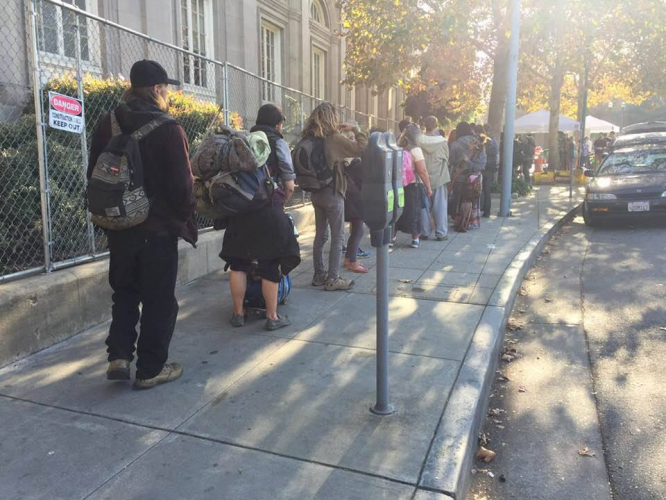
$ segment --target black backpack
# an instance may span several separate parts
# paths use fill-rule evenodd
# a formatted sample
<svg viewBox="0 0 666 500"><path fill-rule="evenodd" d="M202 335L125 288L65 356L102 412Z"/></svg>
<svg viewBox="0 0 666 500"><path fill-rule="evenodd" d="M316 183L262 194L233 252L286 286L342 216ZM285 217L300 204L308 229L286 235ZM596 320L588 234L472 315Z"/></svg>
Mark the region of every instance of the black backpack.
<svg viewBox="0 0 666 500"><path fill-rule="evenodd" d="M317 191L332 184L333 180L333 173L326 160L324 149L324 139L313 137L306 137L297 144L292 153L292 159L298 184L304 191Z"/></svg>
<svg viewBox="0 0 666 500"><path fill-rule="evenodd" d="M136 226L147 219L150 207L150 201L144 189L144 171L139 142L161 125L175 120L165 112L130 134L126 134L121 130L114 110L110 113L112 137L95 164L86 191L86 200L88 209L91 214L91 221L100 227L111 230L121 230Z"/></svg>

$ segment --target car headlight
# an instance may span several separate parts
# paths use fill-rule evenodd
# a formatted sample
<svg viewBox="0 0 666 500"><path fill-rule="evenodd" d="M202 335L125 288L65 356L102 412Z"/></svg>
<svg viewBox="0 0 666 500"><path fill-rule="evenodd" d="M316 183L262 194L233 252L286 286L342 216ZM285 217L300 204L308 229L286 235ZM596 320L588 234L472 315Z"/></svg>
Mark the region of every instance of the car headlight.
<svg viewBox="0 0 666 500"><path fill-rule="evenodd" d="M615 195L611 193L587 193L587 200L596 201L611 200L615 200L617 199L616 195Z"/></svg>

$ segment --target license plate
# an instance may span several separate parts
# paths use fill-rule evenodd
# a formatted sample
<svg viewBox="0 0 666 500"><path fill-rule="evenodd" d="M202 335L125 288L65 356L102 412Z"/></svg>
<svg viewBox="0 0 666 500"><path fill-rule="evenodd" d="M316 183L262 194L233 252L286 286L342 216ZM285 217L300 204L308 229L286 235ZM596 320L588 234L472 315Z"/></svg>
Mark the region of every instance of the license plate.
<svg viewBox="0 0 666 500"><path fill-rule="evenodd" d="M650 203L649 201L645 201L643 202L632 202L628 203L628 211L631 212L645 212L650 211Z"/></svg>

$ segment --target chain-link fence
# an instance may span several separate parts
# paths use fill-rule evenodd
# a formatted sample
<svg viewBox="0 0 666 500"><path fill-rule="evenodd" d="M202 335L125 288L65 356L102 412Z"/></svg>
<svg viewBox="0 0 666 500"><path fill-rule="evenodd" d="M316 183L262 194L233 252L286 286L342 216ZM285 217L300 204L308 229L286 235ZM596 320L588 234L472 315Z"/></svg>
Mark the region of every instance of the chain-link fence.
<svg viewBox="0 0 666 500"><path fill-rule="evenodd" d="M0 8L0 42L4 50L0 53L0 281L89 261L106 254L105 234L90 223L84 204L85 176L92 133L100 118L117 106L129 84L128 77L132 62L144 58L158 61L182 82L182 87L170 94L170 112L185 128L192 155L207 133L223 123L238 129L252 128L259 107L268 101L281 105L286 117L285 138L292 145L297 142L306 119L321 100L261 78L240 68L206 57L200 44L184 35L183 48L159 41L85 11L86 0L5 0ZM85 126L81 135L49 127L50 91L82 100ZM341 120L356 120L363 129L378 127L395 130L397 123L341 108ZM307 203L306 193L297 191L290 206ZM199 218L200 228L209 227L211 221Z"/></svg>

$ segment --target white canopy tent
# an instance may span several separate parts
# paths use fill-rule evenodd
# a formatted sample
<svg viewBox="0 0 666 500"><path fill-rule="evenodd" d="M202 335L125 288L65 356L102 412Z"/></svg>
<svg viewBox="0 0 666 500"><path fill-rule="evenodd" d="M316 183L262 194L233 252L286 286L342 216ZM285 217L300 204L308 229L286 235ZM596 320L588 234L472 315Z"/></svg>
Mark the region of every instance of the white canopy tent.
<svg viewBox="0 0 666 500"><path fill-rule="evenodd" d="M585 125L586 131L586 135L594 133L608 133L612 131L619 132L620 128L612 123L599 119L590 115L591 116L587 116Z"/></svg>
<svg viewBox="0 0 666 500"><path fill-rule="evenodd" d="M523 116L515 121L515 133L520 134L532 133L537 134L544 133L548 133L549 129L550 113L548 110L541 110ZM559 121L559 131L566 132L572 132L577 131L581 128L579 123L560 114Z"/></svg>

